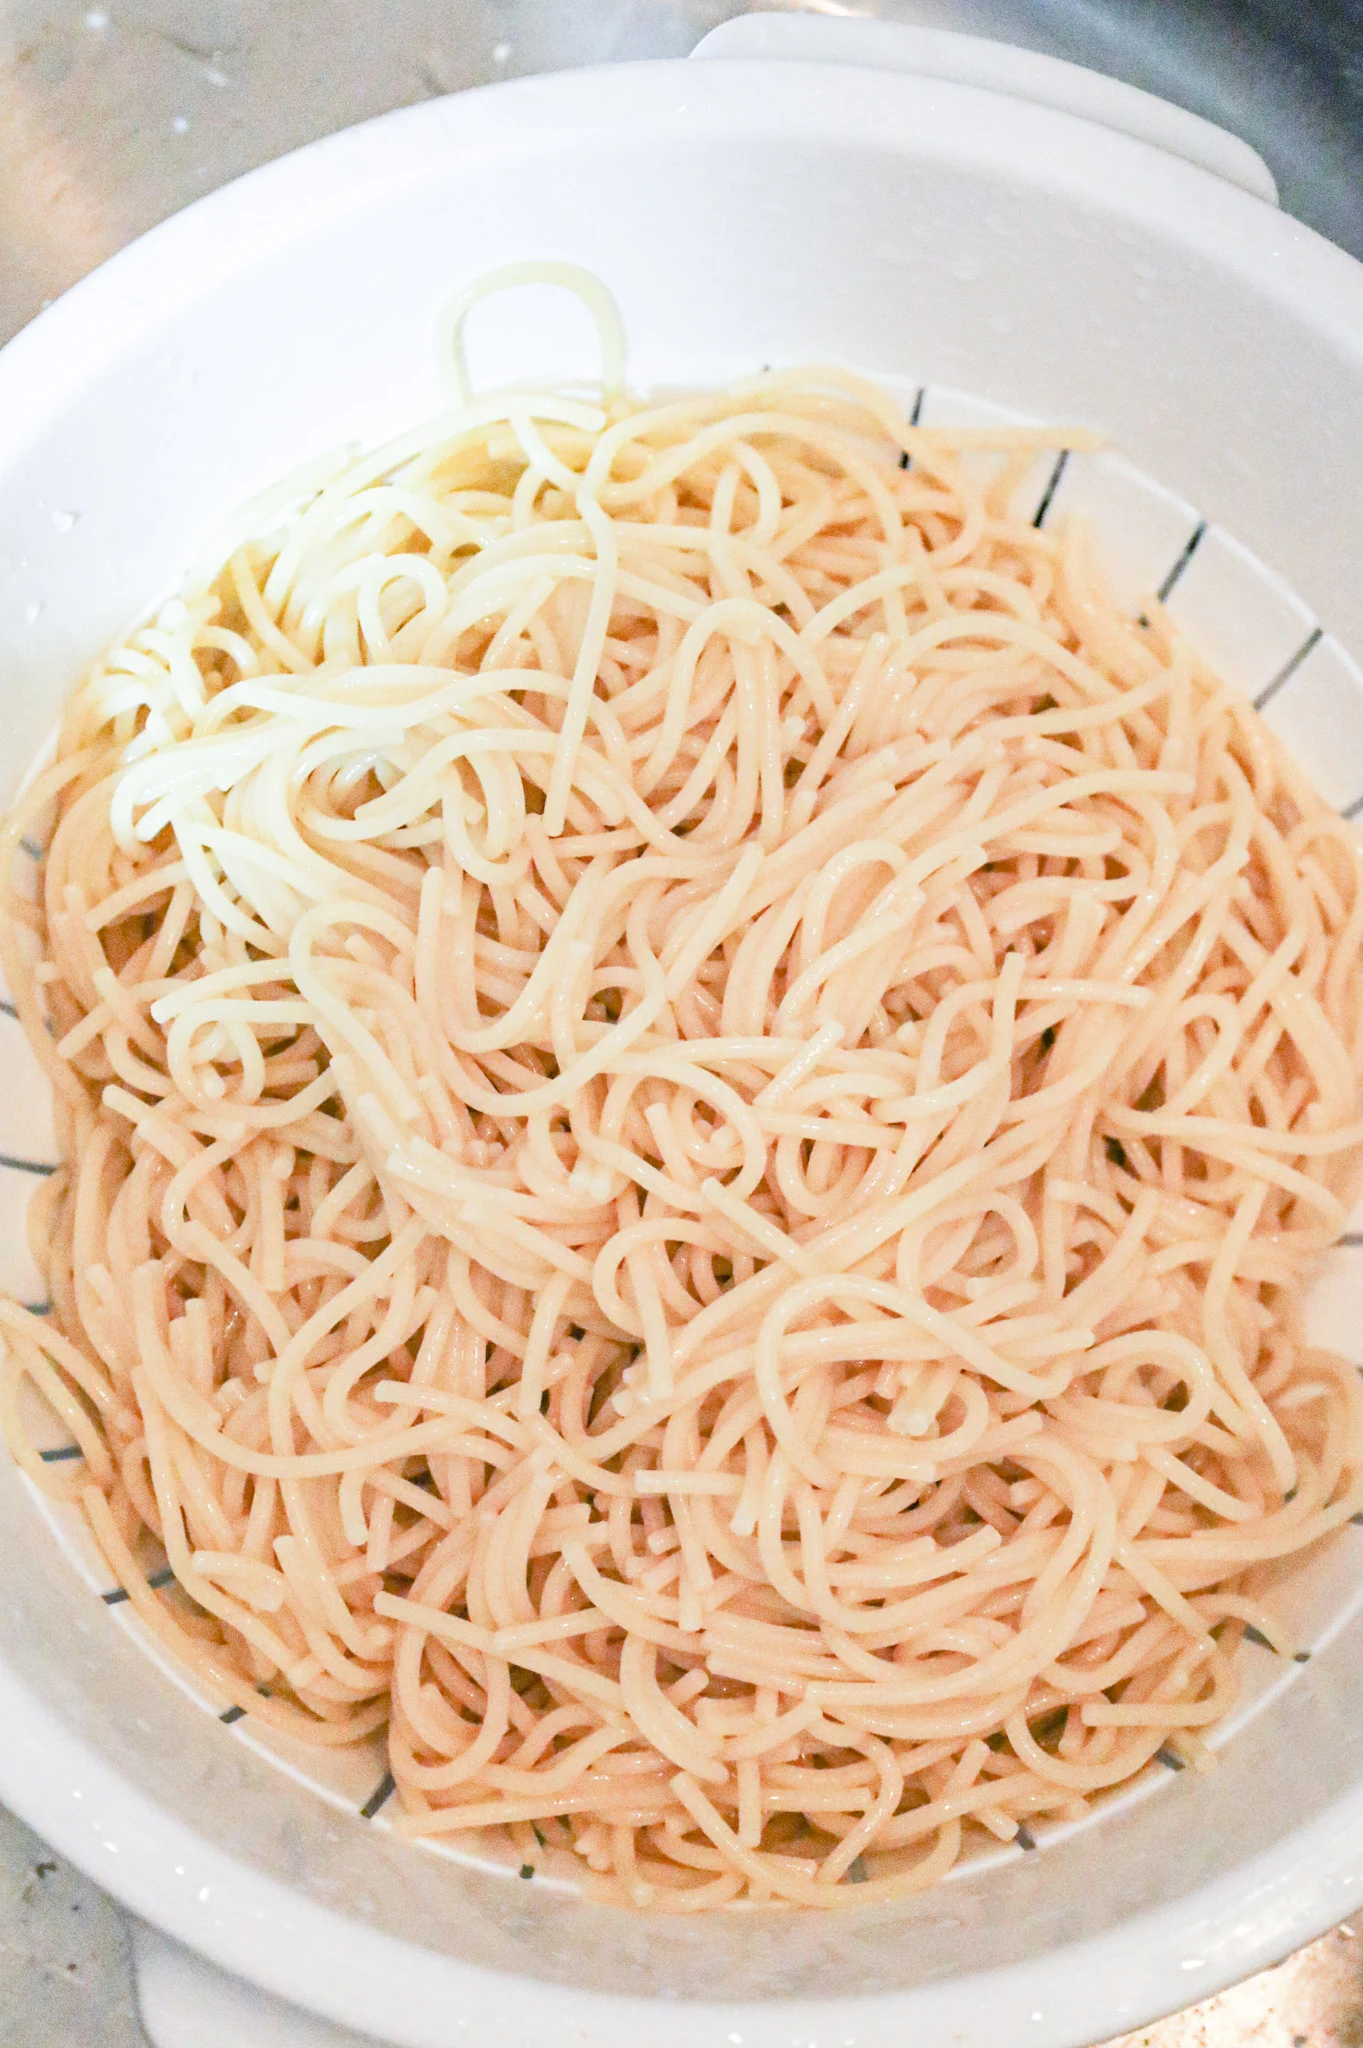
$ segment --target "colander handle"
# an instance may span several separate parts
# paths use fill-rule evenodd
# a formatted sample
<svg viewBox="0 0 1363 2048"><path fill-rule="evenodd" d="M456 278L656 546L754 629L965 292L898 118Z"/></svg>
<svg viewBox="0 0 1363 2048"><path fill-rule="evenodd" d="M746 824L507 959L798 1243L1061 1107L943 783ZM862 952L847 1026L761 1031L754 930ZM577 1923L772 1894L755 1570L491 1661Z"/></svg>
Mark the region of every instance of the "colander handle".
<svg viewBox="0 0 1363 2048"><path fill-rule="evenodd" d="M370 2039L298 2010L219 1970L213 1964L142 1923L131 1922L130 1935L139 2013L151 2048L380 2048Z"/></svg>
<svg viewBox="0 0 1363 2048"><path fill-rule="evenodd" d="M692 51L691 57L704 60L751 58L809 61L904 72L988 89L1083 118L1155 146L1225 180L1268 204L1278 205L1277 185L1267 165L1244 140L1157 96L1065 60L970 34L872 20L796 12L739 14L708 33Z"/></svg>

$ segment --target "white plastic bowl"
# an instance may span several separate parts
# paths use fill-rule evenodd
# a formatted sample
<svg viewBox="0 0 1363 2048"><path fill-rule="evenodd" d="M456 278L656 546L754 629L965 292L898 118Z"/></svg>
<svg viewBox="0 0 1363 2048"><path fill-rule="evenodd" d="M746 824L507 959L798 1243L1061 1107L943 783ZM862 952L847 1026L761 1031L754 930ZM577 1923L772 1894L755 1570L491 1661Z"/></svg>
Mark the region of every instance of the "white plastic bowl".
<svg viewBox="0 0 1363 2048"><path fill-rule="evenodd" d="M845 66L766 60L620 67L510 84L399 113L301 152L198 204L127 251L53 307L0 356L0 790L12 790L80 666L203 549L224 512L312 453L403 425L436 403L432 322L452 288L486 266L550 255L590 266L622 303L636 382L709 380L765 361L834 358L928 391L926 418L946 416L967 392L1011 412L1101 425L1132 460L1071 465L1062 491L1106 516L1133 589L1185 563L1172 600L1206 648L1257 694L1341 808L1363 796L1363 578L1363 269L1258 198L1149 142L979 87ZM0 1797L143 1917L238 1975L329 2018L415 2048L648 2041L657 2048L876 2048L907 2038L924 2048L1072 2048L1206 1995L1313 1936L1363 1900L1363 1531L1350 1531L1297 1593L1312 1662L1253 1676L1249 1711L1210 1778L1172 1777L1030 1856L1011 1852L906 1905L825 1916L742 1914L678 1921L627 1915L400 1845L340 1787L324 1799L156 1668L92 1566L62 1552L27 1489L0 1463ZM558 297L480 314L474 366L508 375L589 368L585 331ZM9 1035L0 1139L12 1155L42 1157L41 1107ZM27 1287L21 1218L32 1178L0 1164L0 1278ZM1363 1252L1342 1252L1327 1277L1321 1312L1348 1336L1363 1302ZM224 1995L204 2043L265 2042L263 2010ZM167 2042L175 2002L164 1953L147 1979Z"/></svg>

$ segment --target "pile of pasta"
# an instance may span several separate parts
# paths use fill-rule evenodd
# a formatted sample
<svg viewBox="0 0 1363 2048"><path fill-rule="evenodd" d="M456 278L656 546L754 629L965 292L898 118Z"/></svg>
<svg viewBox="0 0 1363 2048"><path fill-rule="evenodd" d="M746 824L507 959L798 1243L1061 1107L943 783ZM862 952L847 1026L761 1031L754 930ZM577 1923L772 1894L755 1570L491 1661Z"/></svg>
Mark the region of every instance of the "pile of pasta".
<svg viewBox="0 0 1363 2048"><path fill-rule="evenodd" d="M212 1699L305 1743L385 1743L396 1828L546 1864L560 1850L602 1898L678 1912L743 1901L839 1906L928 1884L973 1841L1024 1842L1164 1755L1198 1764L1237 1687L1232 1652L1246 1624L1290 1650L1265 1596L1275 1570L1363 1505L1363 1387L1302 1335L1302 1286L1343 1222L1359 1154L1360 851L1252 710L1200 664L1161 609L1123 617L1078 526L1039 529L1010 509L1046 435L1001 434L992 453L906 424L894 398L848 374L816 369L655 402L535 391L482 399L307 491L93 669L5 831L4 969L56 1102L63 1160L33 1214L52 1312L0 1307L7 1437L34 1482L78 1504L141 1621L193 1667ZM54 1413L81 1455L43 1461Z"/></svg>

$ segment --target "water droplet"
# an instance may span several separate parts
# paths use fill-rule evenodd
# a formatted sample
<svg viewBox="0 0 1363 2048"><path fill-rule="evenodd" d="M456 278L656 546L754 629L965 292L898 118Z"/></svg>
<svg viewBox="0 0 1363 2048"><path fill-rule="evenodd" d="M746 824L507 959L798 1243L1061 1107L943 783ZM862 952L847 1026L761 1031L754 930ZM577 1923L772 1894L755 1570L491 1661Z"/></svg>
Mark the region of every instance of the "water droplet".
<svg viewBox="0 0 1363 2048"><path fill-rule="evenodd" d="M510 44L504 41L496 44L492 52L493 62L498 65L504 65L509 59L512 53L512 48Z"/></svg>
<svg viewBox="0 0 1363 2048"><path fill-rule="evenodd" d="M171 125L172 132L178 135L182 135L188 132L190 124L188 118L182 115L177 115L172 118Z"/></svg>
<svg viewBox="0 0 1363 2048"><path fill-rule="evenodd" d="M76 511L64 509L57 509L52 514L52 525L58 533L66 533L71 531L79 521L80 513Z"/></svg>
<svg viewBox="0 0 1363 2048"><path fill-rule="evenodd" d="M25 609L24 615L26 623L35 625L42 615L45 607L41 601L33 601Z"/></svg>
<svg viewBox="0 0 1363 2048"><path fill-rule="evenodd" d="M91 10L84 15L84 23L87 29L96 32L101 32L108 27L109 21L108 14L101 10Z"/></svg>

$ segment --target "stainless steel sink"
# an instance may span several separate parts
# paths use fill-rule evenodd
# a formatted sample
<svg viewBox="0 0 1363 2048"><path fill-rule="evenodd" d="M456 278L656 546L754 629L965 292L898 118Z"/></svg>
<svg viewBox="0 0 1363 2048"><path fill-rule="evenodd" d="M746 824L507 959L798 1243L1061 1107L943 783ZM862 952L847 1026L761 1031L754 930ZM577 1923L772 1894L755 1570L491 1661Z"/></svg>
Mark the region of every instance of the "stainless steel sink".
<svg viewBox="0 0 1363 2048"><path fill-rule="evenodd" d="M0 338L139 231L225 180L309 139L394 106L514 74L589 63L685 53L702 32L745 8L732 0L0 0ZM978 31L1090 64L1170 98L1240 133L1269 160L1289 210L1363 257L1363 0L806 0L815 11L868 15Z"/></svg>

